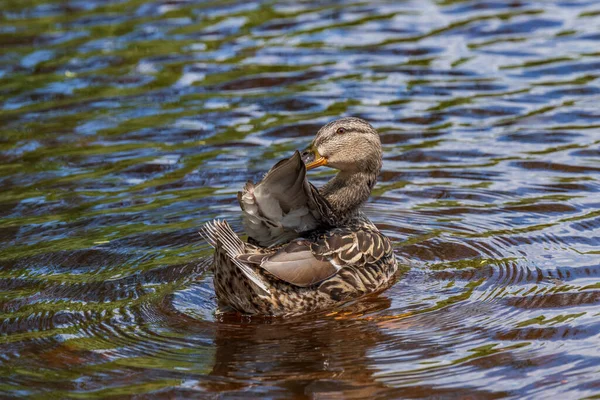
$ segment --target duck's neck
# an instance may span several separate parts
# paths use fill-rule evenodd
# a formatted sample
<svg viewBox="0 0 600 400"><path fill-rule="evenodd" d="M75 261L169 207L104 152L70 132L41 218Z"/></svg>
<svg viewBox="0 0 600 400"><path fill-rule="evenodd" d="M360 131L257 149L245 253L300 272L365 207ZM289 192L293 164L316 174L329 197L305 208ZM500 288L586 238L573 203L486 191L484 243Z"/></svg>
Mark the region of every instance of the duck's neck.
<svg viewBox="0 0 600 400"><path fill-rule="evenodd" d="M370 195L371 191L377 180L378 173L364 172L354 172L352 173L341 171L332 179L320 189L320 193L328 200L340 222L344 222L350 219L356 215L362 205L366 202Z"/></svg>

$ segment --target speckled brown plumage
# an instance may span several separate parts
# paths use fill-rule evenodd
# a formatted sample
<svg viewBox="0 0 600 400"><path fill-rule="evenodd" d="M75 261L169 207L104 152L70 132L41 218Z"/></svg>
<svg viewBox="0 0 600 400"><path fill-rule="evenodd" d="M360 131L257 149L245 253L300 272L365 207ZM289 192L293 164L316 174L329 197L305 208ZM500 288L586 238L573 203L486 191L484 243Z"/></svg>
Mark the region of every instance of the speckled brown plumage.
<svg viewBox="0 0 600 400"><path fill-rule="evenodd" d="M350 224L344 228L337 228L326 231L316 231L306 239L300 239L308 243L314 255L325 260L332 261L341 266L338 272L328 278L306 287L297 286L281 280L259 267L254 267L253 272L267 289L266 291L247 277L233 259L247 261L249 257L256 256L254 263L279 251L286 245L266 250L243 242L238 238L225 221L214 221L206 227L207 237L228 237L223 241L231 241L236 239L243 249L237 257L231 257L224 242L216 242L213 269L215 290L220 310L224 311L230 309L253 315L296 315L329 308L336 304L384 289L390 284L398 268L389 239L382 234L372 224Z"/></svg>
<svg viewBox="0 0 600 400"><path fill-rule="evenodd" d="M323 188L317 189L306 180L306 169L298 153L289 159L277 163L260 184L249 183L238 197L243 210L250 241L244 243L225 221L217 220L207 223L201 232L215 249L213 268L215 290L220 311L233 310L252 315L296 315L331 308L337 304L389 287L398 268L390 242L360 210L360 206L366 201L381 169L382 152L378 134L368 122L355 118L344 118L328 124L318 132L312 146L313 151L320 157L319 165L328 165L341 171ZM285 237L286 243L280 243L280 237Z"/></svg>

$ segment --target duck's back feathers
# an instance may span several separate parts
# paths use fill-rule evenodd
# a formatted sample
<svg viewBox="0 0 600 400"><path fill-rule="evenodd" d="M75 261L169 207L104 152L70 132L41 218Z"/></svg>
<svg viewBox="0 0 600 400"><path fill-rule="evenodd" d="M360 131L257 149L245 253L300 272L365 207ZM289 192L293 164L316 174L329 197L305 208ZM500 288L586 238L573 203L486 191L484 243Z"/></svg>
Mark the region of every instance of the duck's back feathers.
<svg viewBox="0 0 600 400"><path fill-rule="evenodd" d="M267 247L287 242L298 237L299 233L312 230L326 222L322 215L328 213L328 206L324 199L316 199L317 191L306 179L306 169L299 153L295 152L294 156L279 162L269 171L261 182L255 185L251 182L246 183L243 191L238 193L238 200L243 211L243 225L247 234L256 243L263 247Z"/></svg>
<svg viewBox="0 0 600 400"><path fill-rule="evenodd" d="M335 263L341 266L351 265L358 266L376 262L393 253L390 241L380 232L375 227L374 229L369 226L365 226L358 228L338 228L329 231L318 240L311 242L311 249L314 254L331 259Z"/></svg>
<svg viewBox="0 0 600 400"><path fill-rule="evenodd" d="M308 239L297 239L276 248L268 249L257 247L243 242L235 233L226 221L215 220L206 224L202 232L209 244L218 249L222 249L227 256L244 275L259 288L268 293L268 282L254 269L259 268L278 279L298 287L308 287L316 285L332 277L345 267L361 267L368 264L372 264L392 255L391 242L378 231L368 226L332 229L323 234L316 234Z"/></svg>
<svg viewBox="0 0 600 400"><path fill-rule="evenodd" d="M343 268L348 266L359 267L378 262L384 258L392 256L392 249L390 241L377 230L366 226L359 228L338 228L308 239L297 239L270 252L252 252L247 250L244 254L240 254L236 257L238 261L259 267L281 280L298 287L306 287L315 285L333 276Z"/></svg>

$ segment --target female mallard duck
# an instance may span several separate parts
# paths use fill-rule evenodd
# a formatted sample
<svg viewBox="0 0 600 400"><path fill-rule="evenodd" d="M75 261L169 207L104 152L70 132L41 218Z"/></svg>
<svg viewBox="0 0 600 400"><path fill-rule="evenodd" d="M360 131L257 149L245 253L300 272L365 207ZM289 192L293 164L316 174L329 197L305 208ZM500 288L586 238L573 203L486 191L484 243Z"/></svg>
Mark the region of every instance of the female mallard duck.
<svg viewBox="0 0 600 400"><path fill-rule="evenodd" d="M220 311L233 310L252 315L296 315L331 307L339 303L386 288L390 285L397 270L397 264L390 242L360 210L363 203L367 200L376 181L382 165L382 149L378 133L370 124L360 118L342 118L326 125L319 130L309 151L301 156L297 151L291 158L278 162L258 185L248 183L238 197L243 213L243 224L249 237L248 243L243 242L225 221L214 220L204 226L204 235L215 250L213 269L215 290ZM306 171L320 166L328 166L339 170L338 174L319 190L306 180Z"/></svg>

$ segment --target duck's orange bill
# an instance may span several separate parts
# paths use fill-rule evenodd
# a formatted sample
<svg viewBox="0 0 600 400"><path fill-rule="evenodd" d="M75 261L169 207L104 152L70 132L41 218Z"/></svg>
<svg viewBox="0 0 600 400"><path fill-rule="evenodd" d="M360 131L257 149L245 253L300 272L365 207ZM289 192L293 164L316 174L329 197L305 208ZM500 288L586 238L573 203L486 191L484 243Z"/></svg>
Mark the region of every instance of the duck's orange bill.
<svg viewBox="0 0 600 400"><path fill-rule="evenodd" d="M315 160L311 162L306 164L306 169L309 170L322 166L327 165L327 159L323 157L320 157Z"/></svg>

